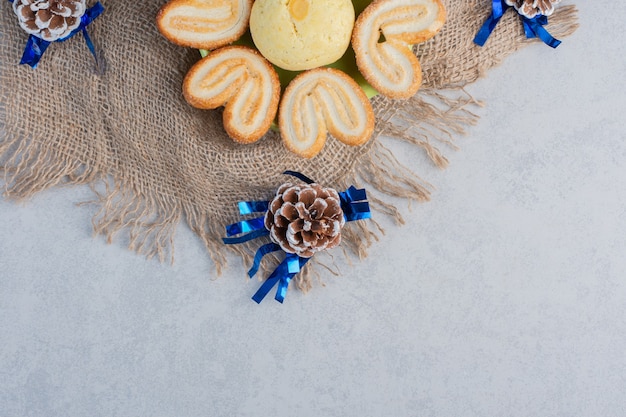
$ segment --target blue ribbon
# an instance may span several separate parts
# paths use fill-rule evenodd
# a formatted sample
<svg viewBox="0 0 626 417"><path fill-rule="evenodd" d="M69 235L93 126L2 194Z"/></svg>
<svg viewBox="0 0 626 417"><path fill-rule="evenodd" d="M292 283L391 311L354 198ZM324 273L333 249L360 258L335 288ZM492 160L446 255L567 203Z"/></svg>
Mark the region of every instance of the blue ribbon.
<svg viewBox="0 0 626 417"><path fill-rule="evenodd" d="M367 219L371 218L371 213L369 204L366 200L367 196L365 189L358 189L352 186L348 190L339 193L342 209L344 213L344 217L346 221L351 221Z"/></svg>
<svg viewBox="0 0 626 417"><path fill-rule="evenodd" d="M64 38L56 40L55 42L63 42L80 32L82 32L89 50L93 56L97 64L97 58L94 45L87 32L86 27L94 21L104 10L104 8L99 1L92 7L87 9L81 18L81 22L79 26ZM27 42L20 64L27 64L33 68L36 68L42 56L50 44L51 42L42 39L33 35L30 35ZM14 0L7 0L13 4Z"/></svg>
<svg viewBox="0 0 626 417"><path fill-rule="evenodd" d="M561 42L550 35L548 31L542 27L548 23L548 18L544 15L539 15L532 19L521 16L526 37L530 39L537 37L550 47L556 48ZM477 33L473 41L479 46L483 46L493 31L508 8L511 8L502 0L492 0L492 13Z"/></svg>
<svg viewBox="0 0 626 417"><path fill-rule="evenodd" d="M268 210L269 206L269 201L247 201L245 202L238 202L238 206L240 214L245 215L251 214L259 212L264 212Z"/></svg>
<svg viewBox="0 0 626 417"><path fill-rule="evenodd" d="M485 43L497 25L504 14L504 13L509 6L505 4L503 0L492 0L492 14L488 18L483 25L479 30L473 41L480 46L484 46Z"/></svg>
<svg viewBox="0 0 626 417"><path fill-rule="evenodd" d="M269 276L252 298L255 302L260 303L274 286L278 286L275 299L281 303L284 301L290 281L297 275L310 258L304 258L294 254L284 252L286 257ZM346 222L371 218L371 213L367 198L366 190L352 186L345 191L338 193ZM226 226L226 233L228 237L222 239L225 244L236 244L246 242L260 237L269 235L269 231L264 227L264 215L253 219L245 220ZM253 263L248 273L250 279L258 273L262 260L266 254L283 250L275 243L267 243L259 248L255 255ZM248 215L253 213L266 212L269 207L269 201L243 201L238 203L240 215ZM284 174L293 176L309 184L315 182L299 172L285 170Z"/></svg>
<svg viewBox="0 0 626 417"><path fill-rule="evenodd" d="M269 231L265 229L261 230L257 230L253 232L243 235L239 237L231 238L223 238L223 243L228 244L237 244L242 243L261 237L269 235Z"/></svg>
<svg viewBox="0 0 626 417"><path fill-rule="evenodd" d="M308 184L310 184L314 183L314 181L308 177L301 173L294 171L293 171L288 170L283 172L284 175L289 175L297 178Z"/></svg>
<svg viewBox="0 0 626 417"><path fill-rule="evenodd" d="M537 37L543 41L547 45L553 48L557 47L561 44L560 40L554 38L543 26L548 23L548 18L543 15L539 15L532 19L529 19L524 17L523 21L523 25L525 32L527 38L532 38Z"/></svg>
<svg viewBox="0 0 626 417"><path fill-rule="evenodd" d="M249 277L252 278L259 270L262 259L265 255L269 253L274 252L281 250L280 246L274 243L268 243L259 248L256 253L254 259L253 264L248 273Z"/></svg>
<svg viewBox="0 0 626 417"><path fill-rule="evenodd" d="M293 278L309 260L311 258L303 258L293 254L287 254L285 258L266 280L252 298L255 302L260 303L274 286L278 286L275 298L276 301L283 303L290 282Z"/></svg>
<svg viewBox="0 0 626 417"><path fill-rule="evenodd" d="M243 221L226 226L226 232L228 237L233 236L238 234L251 232L263 229L265 228L264 223L264 216L252 219Z"/></svg>

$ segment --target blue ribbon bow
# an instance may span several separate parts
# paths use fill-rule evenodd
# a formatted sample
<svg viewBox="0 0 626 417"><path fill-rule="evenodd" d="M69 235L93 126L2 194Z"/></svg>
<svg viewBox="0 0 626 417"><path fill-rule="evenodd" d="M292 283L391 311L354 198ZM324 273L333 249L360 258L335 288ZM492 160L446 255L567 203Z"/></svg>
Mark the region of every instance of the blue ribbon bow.
<svg viewBox="0 0 626 417"><path fill-rule="evenodd" d="M53 42L62 42L72 37L78 33L82 32L88 48L96 61L97 63L97 58L94 45L89 36L86 27L94 21L104 10L104 8L99 1L92 7L87 9L81 18L81 24L67 36ZM50 44L51 43L34 35L30 35L27 42L20 64L27 64L33 68L36 68L42 56ZM7 0L13 4L14 0Z"/></svg>
<svg viewBox="0 0 626 417"><path fill-rule="evenodd" d="M250 278L254 277L259 270L261 262L266 254L282 251L286 256L252 297L255 302L260 303L274 286L277 286L276 300L283 303L290 282L300 271L310 258L304 258L297 255L283 251L277 243L267 243L259 248L255 255L253 264L248 272ZM237 244L249 241L270 234L264 224L265 213L269 207L269 201L244 201L238 203L240 215L247 215L264 212L262 216L242 221L226 226L226 238L222 238L225 244ZM346 222L371 218L371 213L367 199L366 191L352 186L348 190L339 193L342 208ZM284 174L293 176L308 184L315 182L301 173L291 171L285 171Z"/></svg>
<svg viewBox="0 0 626 417"><path fill-rule="evenodd" d="M554 38L543 26L548 23L548 18L544 15L538 15L532 19L520 15L523 25L526 37L531 38L537 37L550 47L555 48L559 46L561 41ZM493 31L508 8L511 8L502 0L492 0L492 13L479 30L474 39L474 43L480 46L483 46Z"/></svg>

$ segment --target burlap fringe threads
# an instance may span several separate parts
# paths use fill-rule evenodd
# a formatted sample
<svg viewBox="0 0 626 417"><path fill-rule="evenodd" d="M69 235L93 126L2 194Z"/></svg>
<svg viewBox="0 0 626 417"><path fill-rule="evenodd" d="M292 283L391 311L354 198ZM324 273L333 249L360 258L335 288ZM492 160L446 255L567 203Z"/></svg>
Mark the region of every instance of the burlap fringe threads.
<svg viewBox="0 0 626 417"><path fill-rule="evenodd" d="M54 142L33 138L9 137L3 132L0 143L0 151L5 197L17 200L29 199L39 192L55 186L89 184L97 199L81 204L94 204L99 208L92 221L95 235L103 235L110 244L123 233L130 249L149 258L156 257L161 261L174 261L174 236L179 223L184 218L189 226L203 241L220 275L227 262L224 249L231 250L244 258L245 264L249 264L258 243L225 247L221 242L224 224L217 224L210 216L191 204L185 205L174 199L168 200L156 190L129 188L121 178L111 178L59 152ZM467 109L469 105L479 104L461 89L459 98L451 99L436 91L425 90L409 100L398 102L379 97L374 99L374 105L382 116L378 123L375 143L368 153L362 155L352 174L334 187L342 189L352 184L379 192L378 196L370 192L373 211L392 217L399 225L405 222L398 209L385 201L381 194L417 201L428 201L433 187L417 176L411 168L402 165L383 143L392 140L400 140L423 149L436 167L445 168L449 163L438 146L442 145L454 148L453 137L465 132L465 127L475 123L478 117ZM355 221L343 230L342 248L362 258L367 256L367 250L384 232L376 221ZM312 268L308 266L293 280L301 290L310 289L312 281ZM278 260L274 258L264 267L268 269Z"/></svg>
<svg viewBox="0 0 626 417"><path fill-rule="evenodd" d="M258 243L225 247L221 241L225 223L197 205L174 198L156 188L143 188L121 175L103 171L104 167L86 164L61 145L64 137L28 137L24 132L28 131L19 120L7 120L6 95L0 94L3 98L0 108L1 123L5 126L0 132L0 166L5 197L17 200L29 199L39 192L56 186L85 184L91 186L96 196L94 203L98 208L93 220L94 233L105 236L110 243L115 237L127 240L129 248L148 257L156 257L162 261L174 261L173 240L179 222L185 219L191 230L201 238L220 274L227 262L226 249L241 255L246 266L250 264ZM377 116L377 128L372 146L363 150L352 170L337 183L324 183L324 177L314 179L338 190L353 185L367 189L373 211L390 217L400 224L404 222L401 212L386 200L388 195L412 201L428 201L434 187L416 175L414 167L404 167L384 144L390 141L400 141L423 150L432 167L444 168L449 164L442 149L456 149L452 139L461 134L479 118L469 109L478 103L462 89L462 85L472 82L497 62L497 53L482 67L476 67L459 74L446 70L445 50L423 69L425 82L431 89L424 89L408 101L393 101L380 97L373 98L373 103ZM374 220L354 222L344 229L342 247L345 253L350 252L361 258L367 255L367 250L384 232L373 216ZM577 28L575 6L561 7L551 19L550 30L555 36L566 37ZM309 290L315 277L310 262L293 280L301 290ZM445 85L441 85L433 76L439 70L449 72ZM269 255L263 266L268 271L278 262ZM531 41L522 40L512 45L514 50ZM484 16L478 16L474 24L479 25ZM495 34L491 42L495 42L499 35ZM448 91L439 89L452 86ZM331 267L330 273L337 274Z"/></svg>

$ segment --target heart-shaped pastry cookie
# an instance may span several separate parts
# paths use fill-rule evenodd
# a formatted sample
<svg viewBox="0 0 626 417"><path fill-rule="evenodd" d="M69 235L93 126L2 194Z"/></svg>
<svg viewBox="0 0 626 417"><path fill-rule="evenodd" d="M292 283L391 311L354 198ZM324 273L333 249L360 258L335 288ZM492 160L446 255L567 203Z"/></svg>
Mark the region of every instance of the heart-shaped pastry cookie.
<svg viewBox="0 0 626 417"><path fill-rule="evenodd" d="M253 0L171 0L162 7L157 16L157 25L160 32L170 41L182 46L211 50L228 44L238 39L247 29L251 9Z"/></svg>
<svg viewBox="0 0 626 417"><path fill-rule="evenodd" d="M350 77L341 71L331 68L320 68L300 73L286 88L279 108L279 127L284 144L289 150L305 158L311 158L320 152L325 143L328 132L345 144L354 146L363 144L369 140L374 130L375 116L369 100L358 84Z"/></svg>
<svg viewBox="0 0 626 417"><path fill-rule="evenodd" d="M357 65L364 78L380 93L391 98L409 98L418 91L422 80L421 67L417 58L412 52L411 45L423 42L433 37L442 28L446 18L445 8L440 0L374 0L357 18L352 38L352 45L355 52Z"/></svg>
<svg viewBox="0 0 626 417"><path fill-rule="evenodd" d="M252 143L261 138L269 129L277 111L280 94L280 85L278 77L272 65L255 50L242 46L229 46L214 51L194 65L187 74L183 82L183 93L185 98L192 106L203 109L212 109L225 105L223 116L224 127L230 137L239 143Z"/></svg>

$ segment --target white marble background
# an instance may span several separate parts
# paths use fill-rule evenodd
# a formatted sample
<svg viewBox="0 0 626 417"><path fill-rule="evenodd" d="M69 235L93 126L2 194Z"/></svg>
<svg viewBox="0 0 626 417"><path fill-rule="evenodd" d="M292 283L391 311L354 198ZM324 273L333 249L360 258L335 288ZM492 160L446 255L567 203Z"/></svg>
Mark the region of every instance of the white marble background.
<svg viewBox="0 0 626 417"><path fill-rule="evenodd" d="M325 276L325 284L306 295L290 290L284 306L268 299L259 306L250 300L259 283L246 281L244 264L233 258L229 270L218 280L200 241L182 226L176 240L176 263L172 266L146 260L126 250L119 241L109 246L100 237L92 238L90 222L94 207L74 205L91 197L88 188L71 188L49 191L22 205L0 199L0 416L438 416L626 416L626 211L625 36L626 6L623 2L579 1L581 28L555 51L538 43L512 56L468 91L486 103L480 123L458 142L462 150L450 153L451 167L430 177L437 188L431 203L413 206L405 228L385 223L388 233L372 250L372 257L351 266L338 260L342 277ZM422 164L418 152L397 147L406 163Z"/></svg>

